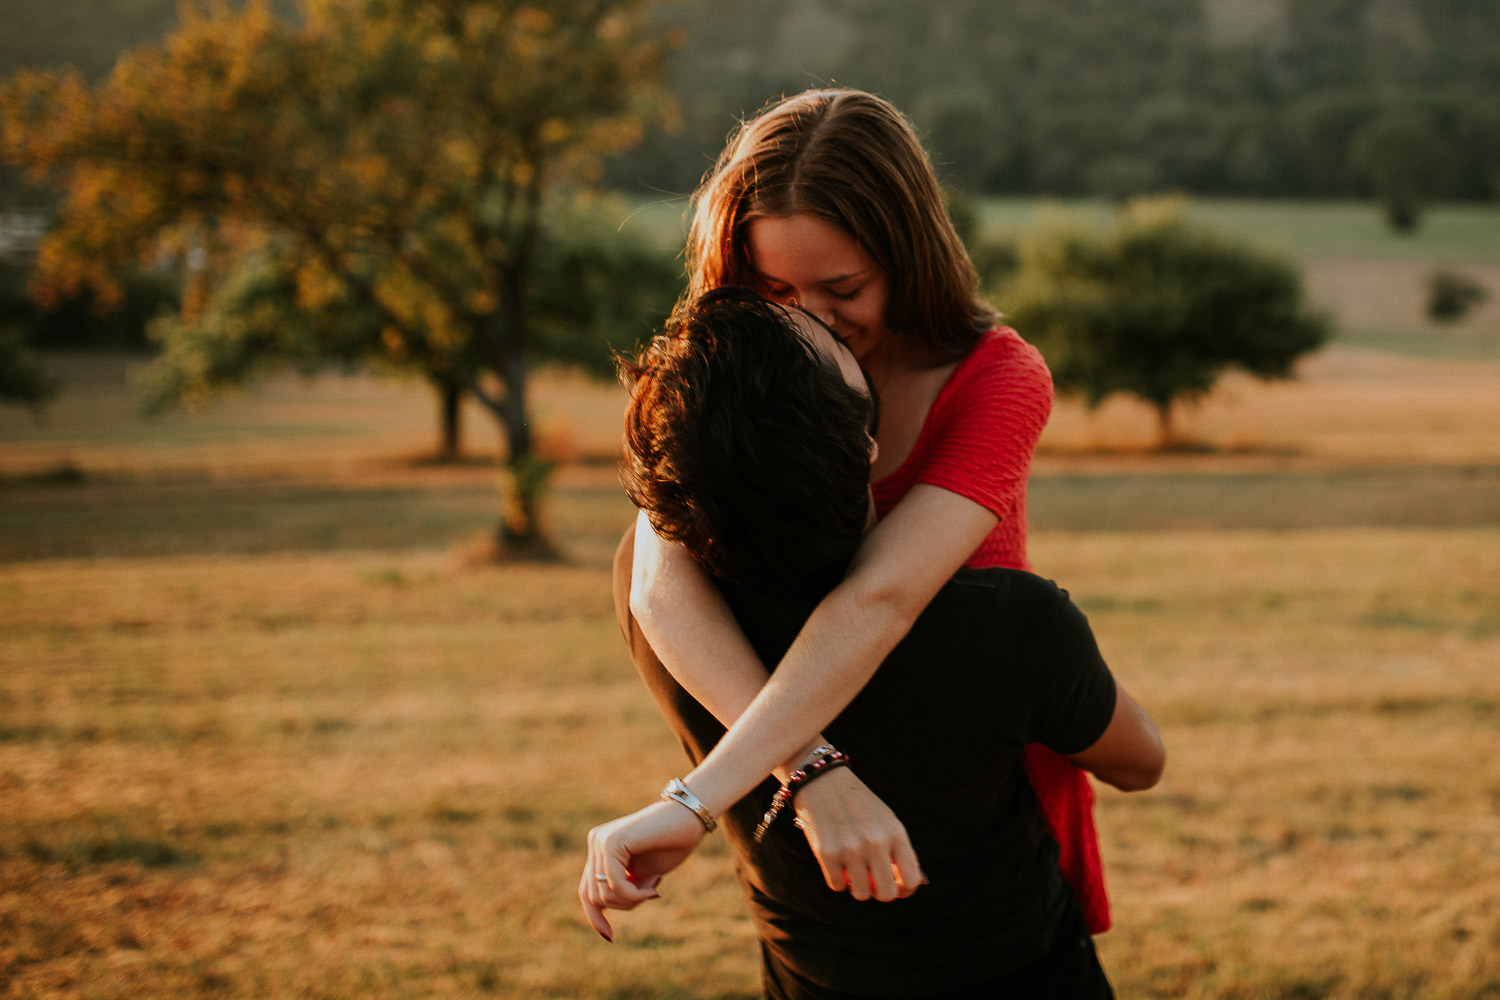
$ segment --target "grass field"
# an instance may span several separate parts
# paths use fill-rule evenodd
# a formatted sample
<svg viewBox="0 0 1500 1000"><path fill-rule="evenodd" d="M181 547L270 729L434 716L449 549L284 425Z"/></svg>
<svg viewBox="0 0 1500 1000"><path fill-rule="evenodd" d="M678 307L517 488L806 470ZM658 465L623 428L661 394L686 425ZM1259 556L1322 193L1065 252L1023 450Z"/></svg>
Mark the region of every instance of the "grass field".
<svg viewBox="0 0 1500 1000"><path fill-rule="evenodd" d="M1188 201L1191 216L1238 236L1286 251L1302 259L1325 257L1364 257L1407 260L1427 264L1443 262L1500 263L1500 206L1472 204L1436 205L1423 213L1420 226L1411 234L1398 234L1387 226L1378 204L1371 202L1288 201L1202 199ZM975 203L981 231L993 235L1014 235L1048 213L1065 213L1101 223L1107 220L1112 210L1109 202L1098 200L1007 198L982 198ZM621 227L639 233L674 251L680 247L685 228L686 199L665 198L642 203Z"/></svg>
<svg viewBox="0 0 1500 1000"><path fill-rule="evenodd" d="M1190 216L1228 232L1284 251L1303 259L1325 257L1367 257L1414 261L1426 264L1441 262L1500 262L1500 208L1486 205L1437 205L1424 212L1419 227L1411 234L1399 234L1388 226L1378 205L1373 202L1315 202L1207 199L1188 201ZM1104 222L1112 210L1107 203L1096 201L1049 202L1026 199L984 199L979 206L981 227L996 233L1016 232L1048 212L1065 212Z"/></svg>
<svg viewBox="0 0 1500 1000"><path fill-rule="evenodd" d="M749 1000L758 995L752 935L718 837L666 883L666 900L619 918L613 947L582 924L573 895L588 827L646 802L683 762L623 654L608 602L608 556L631 515L611 469L619 391L551 373L538 385L538 425L561 468L549 517L570 558L558 566L492 565L471 557L496 510L492 467L426 465L434 411L424 387L365 378L273 381L207 411L145 424L134 418L125 357L53 357L69 388L44 426L0 410L0 997L496 997L508 1000ZM1230 379L1182 422L1201 450L1150 456L1151 414L1122 402L1092 414L1063 403L1046 434L1031 488L1032 558L1087 610L1111 664L1159 720L1171 757L1162 786L1137 796L1101 792L1099 818L1117 925L1099 944L1120 996L1196 1000L1493 1000L1500 997L1500 360L1489 313L1453 331L1361 321L1360 273L1380 287L1427 264L1351 254L1320 294L1347 319L1339 340L1286 385ZM495 441L475 415L470 442L481 453Z"/></svg>

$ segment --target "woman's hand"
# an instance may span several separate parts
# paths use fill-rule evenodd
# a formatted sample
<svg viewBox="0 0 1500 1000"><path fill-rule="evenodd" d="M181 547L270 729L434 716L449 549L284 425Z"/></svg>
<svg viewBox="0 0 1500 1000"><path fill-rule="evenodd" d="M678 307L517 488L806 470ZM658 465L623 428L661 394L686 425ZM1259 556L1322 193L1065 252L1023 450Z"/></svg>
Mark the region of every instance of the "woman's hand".
<svg viewBox="0 0 1500 1000"><path fill-rule="evenodd" d="M686 859L700 843L706 830L696 815L677 802L659 801L637 812L591 829L588 835L588 854L578 891L586 920L601 936L612 943L612 929L603 911L609 908L627 910L659 895L658 887L662 877Z"/></svg>
<svg viewBox="0 0 1500 1000"><path fill-rule="evenodd" d="M888 901L911 896L925 881L905 828L892 811L847 767L833 770L802 788L794 801L797 818L820 865L829 888L839 892L847 889L855 899Z"/></svg>

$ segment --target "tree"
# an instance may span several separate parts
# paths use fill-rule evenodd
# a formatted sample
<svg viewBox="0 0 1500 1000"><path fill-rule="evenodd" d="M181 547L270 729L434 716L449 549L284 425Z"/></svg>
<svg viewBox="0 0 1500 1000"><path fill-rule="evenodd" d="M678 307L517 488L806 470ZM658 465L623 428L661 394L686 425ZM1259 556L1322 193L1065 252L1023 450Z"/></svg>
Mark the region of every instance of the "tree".
<svg viewBox="0 0 1500 1000"><path fill-rule="evenodd" d="M105 303L118 294L117 274L130 263L174 254L185 270L182 315L157 330L165 356L153 382L154 399L193 398L243 376L253 365L227 363L236 350L260 363L276 357L306 368L329 361L382 361L420 370L439 384L463 387L501 425L510 483L497 539L513 552L548 550L537 517L541 489L526 403L530 369L539 352L532 295L549 191L592 182L602 155L633 142L664 100L654 84L666 42L649 21L646 0L304 0L296 24L277 20L266 0L251 0L240 11L216 1L206 11L185 5L182 25L163 45L129 52L106 82L93 89L76 76L22 72L0 92L0 152L66 189L58 223L41 248L37 288L43 299L91 286ZM271 329L271 315L294 318L292 329Z"/></svg>
<svg viewBox="0 0 1500 1000"><path fill-rule="evenodd" d="M147 412L208 401L224 386L245 382L272 365L310 374L330 365L391 367L383 335L383 316L370 302L346 293L311 306L300 299L296 273L271 253L248 255L216 285L190 322L178 314L159 318L149 330L161 350L156 360L137 380ZM674 253L649 246L641 239L619 231L615 221L625 214L622 205L590 199L571 199L567 205L550 205L539 233L530 286L531 348L538 357L579 368L596 377L614 373L614 351L649 333L667 315L681 290L683 273ZM431 367L421 371L438 392L441 441L440 460L457 458L461 452L460 402L468 384Z"/></svg>
<svg viewBox="0 0 1500 1000"><path fill-rule="evenodd" d="M1045 226L1020 240L1018 273L1002 298L1009 317L1044 354L1060 391L1081 394L1091 408L1115 392L1141 397L1157 411L1160 447L1176 444L1173 411L1177 402L1206 394L1225 370L1237 366L1262 379L1289 378L1295 359L1325 343L1330 331L1327 321L1306 307L1299 274L1290 263L1185 221L1180 203L1168 200L1134 201L1120 212L1108 232L1083 229L1062 221Z"/></svg>
<svg viewBox="0 0 1500 1000"><path fill-rule="evenodd" d="M1423 208L1438 193L1444 189L1452 157L1446 143L1424 115L1410 111L1386 113L1369 122L1351 138L1350 160L1364 175L1382 206L1391 227L1400 233L1411 233L1417 228Z"/></svg>

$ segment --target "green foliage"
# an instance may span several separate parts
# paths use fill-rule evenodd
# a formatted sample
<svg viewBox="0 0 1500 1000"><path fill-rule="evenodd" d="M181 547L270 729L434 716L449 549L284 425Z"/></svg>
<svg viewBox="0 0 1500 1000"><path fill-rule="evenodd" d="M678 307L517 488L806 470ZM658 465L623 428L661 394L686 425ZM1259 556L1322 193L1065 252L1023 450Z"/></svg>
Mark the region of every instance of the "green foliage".
<svg viewBox="0 0 1500 1000"><path fill-rule="evenodd" d="M1483 284L1468 274L1445 268L1433 272L1428 278L1426 311L1429 318L1436 323L1452 324L1461 321L1471 309L1483 303L1489 295Z"/></svg>
<svg viewBox="0 0 1500 1000"><path fill-rule="evenodd" d="M736 117L780 93L835 81L881 92L913 116L944 178L975 192L1098 194L1117 199L1165 189L1214 194L1350 197L1366 194L1369 184L1348 157L1355 133L1392 107L1420 108L1454 156L1439 197L1492 200L1500 185L1500 6L1468 0L1318 0L1242 3L1231 0L1139 0L1129 5L1091 0L944 0L939 5L862 0L716 0L712 3L657 5L656 20L683 22L686 40L673 69L673 88L684 110L665 130L610 165L609 180L617 189L686 192L698 181ZM106 75L120 49L160 38L172 28L177 0L7 0L5 31L0 33L0 75L24 66L75 65L90 80ZM306 2L271 0L275 11L291 15ZM0 202L8 180L0 171Z"/></svg>
<svg viewBox="0 0 1500 1000"><path fill-rule="evenodd" d="M179 404L204 405L222 390L286 366L308 375L333 363L351 367L358 362L385 362L381 345L382 317L371 301L350 293L347 286L313 304L299 301L296 264L270 249L235 261L194 316L177 313L164 315L152 322L147 333L159 350L154 362L136 378L145 412L155 414Z"/></svg>
<svg viewBox="0 0 1500 1000"><path fill-rule="evenodd" d="M974 198L961 186L945 185L942 192L944 207L949 219L961 241L968 247L973 247L979 239L979 212Z"/></svg>
<svg viewBox="0 0 1500 1000"><path fill-rule="evenodd" d="M977 237L968 247L971 260L975 267L982 288L997 289L1007 286L1019 267L1019 248L1014 238Z"/></svg>
<svg viewBox="0 0 1500 1000"><path fill-rule="evenodd" d="M158 412L180 403L205 404L223 389L285 366L307 375L327 366L383 365L391 363L382 334L385 318L375 304L344 290L313 307L299 300L296 263L269 250L244 259L218 284L197 317L163 316L152 325L150 335L161 353L139 380L147 412ZM533 359L573 364L595 376L608 377L613 374L615 350L626 350L661 324L682 288L682 270L672 253L652 248L639 238L619 232L615 223L624 211L609 203L558 205L547 213L538 242L530 281L532 337L527 347Z"/></svg>
<svg viewBox="0 0 1500 1000"><path fill-rule="evenodd" d="M13 403L30 407L39 417L44 406L57 393L57 384L42 369L39 359L26 346L18 327L0 324L0 403Z"/></svg>
<svg viewBox="0 0 1500 1000"><path fill-rule="evenodd" d="M147 325L162 312L176 309L181 298L176 276L162 271L132 271L122 276L119 304L110 309L102 308L91 288L43 304L36 303L28 293L29 270L18 262L0 257L0 324L17 326L27 344L42 348L80 348L143 349L148 346Z"/></svg>
<svg viewBox="0 0 1500 1000"><path fill-rule="evenodd" d="M304 367L375 357L422 372L447 389L461 387L494 415L505 437L509 462L524 463L532 448L526 393L530 358L550 342L535 339L534 281L549 195L593 182L601 156L632 143L662 102L654 83L665 42L648 16L647 2L483 0L305 0L297 24L277 18L268 0L250 0L243 7L183 5L181 26L161 48L142 48L122 58L107 82L92 88L76 76L22 72L0 89L0 155L58 183L66 191L57 226L42 245L38 285L44 300L93 289L106 306L120 298L119 275L126 266L174 253L186 271L182 315L152 329L164 352L161 368L149 376L151 401L198 398L274 359Z"/></svg>
<svg viewBox="0 0 1500 1000"><path fill-rule="evenodd" d="M1350 141L1364 126L1396 107L1418 108L1452 156L1435 197L1490 200L1500 194L1500 6L1461 0L1314 0L1254 4L1220 0L1137 0L1129 5L1092 0L948 0L936 5L884 0L721 0L688 8L685 45L674 69L674 88L683 106L682 125L614 163L610 178L622 189L687 192L719 149L735 117L782 93L835 82L879 92L911 115L943 178L977 193L1099 194L1116 199L1175 189L1207 194L1352 197L1368 193L1368 181L1350 159Z"/></svg>
<svg viewBox="0 0 1500 1000"><path fill-rule="evenodd" d="M1170 201L1131 202L1104 233L1061 222L1044 226L1020 240L1018 273L1002 298L1009 318L1045 354L1059 390L1079 394L1093 407L1115 392L1138 396L1158 410L1163 447L1173 443L1172 408L1177 401L1204 395L1231 365L1264 379L1290 377L1294 360L1326 342L1329 324L1305 306L1299 274L1290 263L1184 221L1180 204Z"/></svg>
<svg viewBox="0 0 1500 1000"><path fill-rule="evenodd" d="M609 377L615 372L614 353L628 353L660 327L685 285L684 269L675 251L656 248L637 235L620 231L619 221L626 214L620 206L607 202L600 204L573 204L549 213L540 239L532 286L535 315L535 345L539 356L576 365L596 376Z"/></svg>

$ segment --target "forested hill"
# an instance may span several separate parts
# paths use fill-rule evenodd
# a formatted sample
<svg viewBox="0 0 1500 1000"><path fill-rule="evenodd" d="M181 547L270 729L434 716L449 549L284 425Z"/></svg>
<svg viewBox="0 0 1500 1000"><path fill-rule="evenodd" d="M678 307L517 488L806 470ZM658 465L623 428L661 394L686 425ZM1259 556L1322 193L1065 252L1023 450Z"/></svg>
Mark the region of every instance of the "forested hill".
<svg viewBox="0 0 1500 1000"><path fill-rule="evenodd" d="M773 95L833 81L888 95L914 117L952 183L976 192L1125 194L1164 187L1219 194L1341 196L1365 194L1375 159L1393 148L1439 197L1482 199L1500 197L1500 2L1468 0L734 0L682 0L664 6L662 15L687 29L675 72L684 127L652 140L616 163L610 177L628 191L686 192L703 172L739 113L752 111ZM26 64L74 63L93 77L106 71L118 50L160 37L174 21L175 0L6 0L5 30L0 32L0 74Z"/></svg>
<svg viewBox="0 0 1500 1000"><path fill-rule="evenodd" d="M698 4L676 75L687 127L675 140L644 148L617 177L685 191L720 145L736 111L754 110L770 95L834 81L884 93L914 117L954 183L976 192L1118 193L1168 186L1206 193L1331 196L1364 194L1369 151L1385 135L1422 148L1414 168L1430 174L1439 197L1492 198L1500 194L1500 3L1463 0L724 0Z"/></svg>
<svg viewBox="0 0 1500 1000"><path fill-rule="evenodd" d="M95 79L108 73L121 51L160 40L176 26L180 0L3 0L4 14L0 18L0 76L7 76L20 66L51 68L70 66ZM297 8L297 0L273 0L273 8L290 16ZM203 9L207 0L190 0ZM243 6L242 0L234 0L229 6Z"/></svg>

